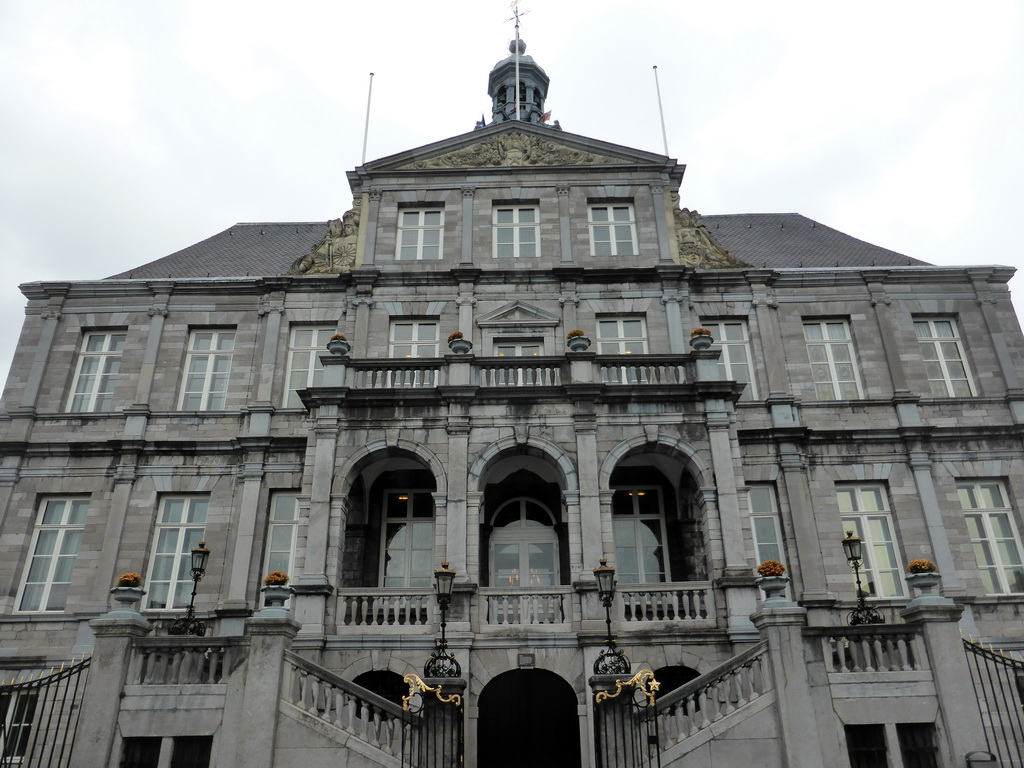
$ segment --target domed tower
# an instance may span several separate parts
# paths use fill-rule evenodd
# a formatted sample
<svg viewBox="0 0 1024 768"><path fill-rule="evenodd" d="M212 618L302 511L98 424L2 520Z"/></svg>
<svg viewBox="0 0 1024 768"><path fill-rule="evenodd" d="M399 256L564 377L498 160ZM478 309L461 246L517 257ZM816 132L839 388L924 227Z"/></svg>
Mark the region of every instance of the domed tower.
<svg viewBox="0 0 1024 768"><path fill-rule="evenodd" d="M520 38L509 43L510 55L493 67L489 77L488 92L492 99L492 123L516 120L516 48L518 44L519 96L519 117L521 121L537 124L545 122L545 111L544 106L549 84L549 78L541 67L537 65L531 56L525 54L526 45Z"/></svg>

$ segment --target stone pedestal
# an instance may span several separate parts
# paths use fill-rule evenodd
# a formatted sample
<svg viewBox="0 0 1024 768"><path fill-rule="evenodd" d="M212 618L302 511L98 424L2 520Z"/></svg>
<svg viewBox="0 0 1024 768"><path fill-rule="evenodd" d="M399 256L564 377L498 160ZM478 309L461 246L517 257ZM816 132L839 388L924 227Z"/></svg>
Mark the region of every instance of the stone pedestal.
<svg viewBox="0 0 1024 768"><path fill-rule="evenodd" d="M126 681L133 639L148 635L153 629L142 615L128 608L123 608L91 621L90 625L95 637L94 647L73 750L76 768L105 768L119 763L119 756L111 754L120 708L121 695Z"/></svg>

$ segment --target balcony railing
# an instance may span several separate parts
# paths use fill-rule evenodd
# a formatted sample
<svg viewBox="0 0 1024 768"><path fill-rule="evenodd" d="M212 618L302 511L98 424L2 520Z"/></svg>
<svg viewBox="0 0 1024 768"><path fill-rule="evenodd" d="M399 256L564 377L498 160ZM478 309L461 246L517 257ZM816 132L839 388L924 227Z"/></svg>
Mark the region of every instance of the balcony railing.
<svg viewBox="0 0 1024 768"><path fill-rule="evenodd" d="M527 591L520 591L496 588L485 588L480 590L481 603L485 612L480 623L492 626L529 626L562 624L571 619L571 615L566 613L566 602L570 595L570 587L554 587L547 589L531 589Z"/></svg>
<svg viewBox="0 0 1024 768"><path fill-rule="evenodd" d="M926 656L918 627L911 625L874 625L861 627L811 628L804 631L807 636L820 635L826 670L832 673L879 673L910 672L927 669Z"/></svg>
<svg viewBox="0 0 1024 768"><path fill-rule="evenodd" d="M715 619L712 588L710 582L689 582L681 584L671 584L652 586L620 586L619 593L622 609L621 618L626 622L632 623L658 621L689 622Z"/></svg>
<svg viewBox="0 0 1024 768"><path fill-rule="evenodd" d="M245 647L236 639L223 638L153 637L137 639L133 645L131 662L127 678L127 684L148 685L174 685L219 684L225 682L228 675L241 663L245 656Z"/></svg>
<svg viewBox="0 0 1024 768"><path fill-rule="evenodd" d="M519 358L482 359L474 365L471 383L484 387L516 387L559 386L569 378L567 371L563 370L566 362L561 358L541 358L537 357Z"/></svg>
<svg viewBox="0 0 1024 768"><path fill-rule="evenodd" d="M345 589L337 592L338 624L344 627L408 627L429 625L434 619L436 608L432 589L411 590L407 589L377 589L367 588L357 590Z"/></svg>
<svg viewBox="0 0 1024 768"><path fill-rule="evenodd" d="M446 369L443 361L434 359L397 358L383 360L363 359L350 362L346 374L345 386L360 389L391 389L432 388L445 384L445 375Z"/></svg>

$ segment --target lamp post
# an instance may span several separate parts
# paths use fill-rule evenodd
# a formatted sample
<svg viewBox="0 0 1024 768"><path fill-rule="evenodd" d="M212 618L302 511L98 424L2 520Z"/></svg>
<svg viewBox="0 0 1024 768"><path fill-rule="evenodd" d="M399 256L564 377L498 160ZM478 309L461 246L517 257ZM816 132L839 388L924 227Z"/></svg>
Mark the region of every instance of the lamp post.
<svg viewBox="0 0 1024 768"><path fill-rule="evenodd" d="M185 616L175 620L171 625L168 631L170 635L194 635L200 637L205 636L206 628L204 623L196 619L194 605L198 583L204 576L210 552L205 546L205 542L201 541L191 551L191 565L190 570L193 586L190 602L187 607Z"/></svg>
<svg viewBox="0 0 1024 768"><path fill-rule="evenodd" d="M446 613L451 604L455 572L449 568L449 564L446 560L434 573L435 581L435 593L440 610L441 618L440 626L441 630L440 637L436 640L435 647L423 668L425 678L454 678L461 677L461 668L453 653L447 652L448 644L446 638Z"/></svg>
<svg viewBox="0 0 1024 768"><path fill-rule="evenodd" d="M842 541L844 552L849 565L854 569L857 588L857 606L848 615L848 625L855 626L865 624L883 624L886 620L873 608L868 606L866 602L866 595L862 588L860 569L863 563L862 558L862 540L851 530L846 532L846 537Z"/></svg>
<svg viewBox="0 0 1024 768"><path fill-rule="evenodd" d="M615 584L615 569L607 564L607 559L601 558L599 567L593 570L597 584L598 594L606 613L606 647L602 649L594 664L594 673L599 675L608 674L624 675L630 673L631 669L630 663L623 650L615 647L611 629L610 609L614 598Z"/></svg>

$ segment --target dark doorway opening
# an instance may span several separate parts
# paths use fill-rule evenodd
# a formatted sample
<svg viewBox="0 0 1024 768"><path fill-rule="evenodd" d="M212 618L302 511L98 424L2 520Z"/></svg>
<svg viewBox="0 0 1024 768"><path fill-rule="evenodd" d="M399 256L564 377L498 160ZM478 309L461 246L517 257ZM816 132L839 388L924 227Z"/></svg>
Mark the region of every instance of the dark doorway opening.
<svg viewBox="0 0 1024 768"><path fill-rule="evenodd" d="M578 706L576 694L568 683L556 674L543 670L513 670L495 677L484 689L479 700L478 739L478 767L490 768L581 768Z"/></svg>

